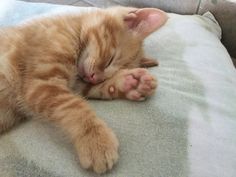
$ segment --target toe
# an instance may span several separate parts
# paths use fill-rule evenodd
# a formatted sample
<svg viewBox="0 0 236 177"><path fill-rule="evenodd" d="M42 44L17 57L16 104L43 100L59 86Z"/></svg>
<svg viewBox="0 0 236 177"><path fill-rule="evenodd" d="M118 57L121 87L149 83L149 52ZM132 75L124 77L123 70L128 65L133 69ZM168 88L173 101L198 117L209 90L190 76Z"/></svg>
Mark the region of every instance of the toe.
<svg viewBox="0 0 236 177"><path fill-rule="evenodd" d="M107 162L107 167L108 169L112 169L113 165L117 162L118 158L118 153L115 151L111 152L106 152L105 154Z"/></svg>
<svg viewBox="0 0 236 177"><path fill-rule="evenodd" d="M134 90L130 91L127 95L127 99L128 98L131 100L139 101L143 100L141 93L137 92L139 91Z"/></svg>
<svg viewBox="0 0 236 177"><path fill-rule="evenodd" d="M93 168L96 173L101 174L105 172L106 172L107 168L106 165L106 161L105 157L101 156L99 156L103 154L99 154L94 160L94 164Z"/></svg>
<svg viewBox="0 0 236 177"><path fill-rule="evenodd" d="M141 77L141 82L148 82L153 80L153 77L151 75L147 74Z"/></svg>
<svg viewBox="0 0 236 177"><path fill-rule="evenodd" d="M147 73L147 70L142 68L137 68L137 70L136 68L134 72L132 72L132 74L133 76L138 79L146 73Z"/></svg>
<svg viewBox="0 0 236 177"><path fill-rule="evenodd" d="M156 79L154 77L153 79L150 83L151 88L153 89L157 88L158 83Z"/></svg>
<svg viewBox="0 0 236 177"><path fill-rule="evenodd" d="M92 165L92 160L89 153L88 154L87 150L79 150L81 151L79 155L79 158L81 166L86 169L90 168Z"/></svg>
<svg viewBox="0 0 236 177"><path fill-rule="evenodd" d="M142 94L147 95L145 94L149 92L153 89L149 86L151 85L141 84L140 84L138 88L138 91Z"/></svg>

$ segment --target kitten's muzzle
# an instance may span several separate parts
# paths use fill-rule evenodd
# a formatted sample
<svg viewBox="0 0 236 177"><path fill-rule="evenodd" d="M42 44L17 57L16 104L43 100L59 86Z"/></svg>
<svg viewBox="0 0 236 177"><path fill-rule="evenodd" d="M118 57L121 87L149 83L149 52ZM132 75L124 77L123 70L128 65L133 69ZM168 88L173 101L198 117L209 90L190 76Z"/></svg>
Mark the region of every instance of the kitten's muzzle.
<svg viewBox="0 0 236 177"><path fill-rule="evenodd" d="M105 80L100 78L99 79L98 75L97 75L94 73L90 74L88 74L83 77L82 79L86 82L93 84L97 84L102 82Z"/></svg>

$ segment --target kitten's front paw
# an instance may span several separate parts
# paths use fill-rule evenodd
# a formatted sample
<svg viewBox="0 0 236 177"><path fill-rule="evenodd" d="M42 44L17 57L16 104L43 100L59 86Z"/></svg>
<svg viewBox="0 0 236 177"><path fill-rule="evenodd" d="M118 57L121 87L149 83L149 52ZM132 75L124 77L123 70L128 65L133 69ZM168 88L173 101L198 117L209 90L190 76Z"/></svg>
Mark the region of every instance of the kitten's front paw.
<svg viewBox="0 0 236 177"><path fill-rule="evenodd" d="M140 68L137 68L129 70L123 75L123 79L120 80L119 87L121 92L125 93L126 98L130 99L131 100L140 101L144 100L147 96L149 96L153 94L157 86L157 81L146 69Z"/></svg>
<svg viewBox="0 0 236 177"><path fill-rule="evenodd" d="M102 124L100 124L88 129L84 136L76 142L76 146L79 156L80 162L83 168L88 169L93 169L96 173L100 174L106 172L106 171L111 169L118 159L118 146L119 144L117 139L115 135L110 128L109 128L102 122L98 122Z"/></svg>

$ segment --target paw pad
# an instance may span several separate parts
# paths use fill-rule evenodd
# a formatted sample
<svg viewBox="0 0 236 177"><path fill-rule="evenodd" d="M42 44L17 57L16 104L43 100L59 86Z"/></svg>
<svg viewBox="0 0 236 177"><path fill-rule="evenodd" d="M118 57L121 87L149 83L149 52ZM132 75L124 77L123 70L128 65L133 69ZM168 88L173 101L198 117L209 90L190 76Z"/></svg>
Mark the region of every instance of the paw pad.
<svg viewBox="0 0 236 177"><path fill-rule="evenodd" d="M131 100L140 101L144 100L146 97L151 95L154 93L155 89L157 86L157 82L155 78L150 74L148 73L146 69L138 68L130 70L129 70L124 77L122 84L122 89L120 90L125 93L127 98Z"/></svg>

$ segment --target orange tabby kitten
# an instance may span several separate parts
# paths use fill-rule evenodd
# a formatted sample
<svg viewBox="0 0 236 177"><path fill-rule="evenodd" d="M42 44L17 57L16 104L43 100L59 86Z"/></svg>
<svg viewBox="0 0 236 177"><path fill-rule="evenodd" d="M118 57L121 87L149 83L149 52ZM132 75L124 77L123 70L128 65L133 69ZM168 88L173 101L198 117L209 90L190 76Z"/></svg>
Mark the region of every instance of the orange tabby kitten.
<svg viewBox="0 0 236 177"><path fill-rule="evenodd" d="M95 113L84 99L80 95L90 98L110 99L117 98L126 98L132 100L142 100L153 93L157 84L156 80L144 69L138 68L141 66L149 66L156 65L155 61L144 58L142 46L144 38L154 31L162 26L166 22L167 18L166 14L162 11L157 9L141 9L117 7L102 10L98 10L77 15L66 15L37 19L31 21L20 25L0 30L0 124L0 132L6 131L26 116L47 120L55 124L63 130L71 140L75 147L78 154L81 165L85 168L91 168L98 173L102 173L109 169L115 164L118 158L118 140L112 131Z"/></svg>

